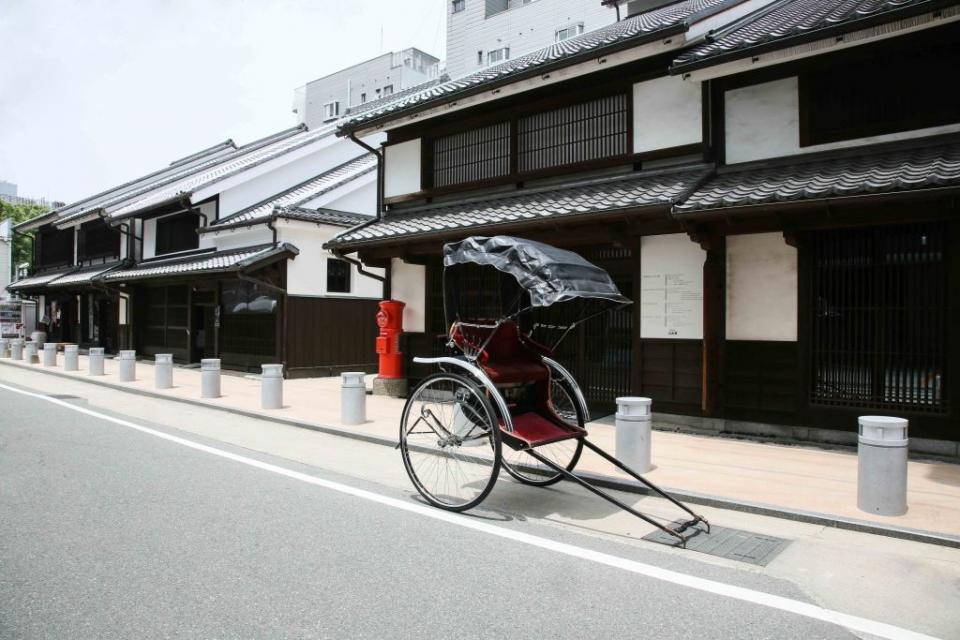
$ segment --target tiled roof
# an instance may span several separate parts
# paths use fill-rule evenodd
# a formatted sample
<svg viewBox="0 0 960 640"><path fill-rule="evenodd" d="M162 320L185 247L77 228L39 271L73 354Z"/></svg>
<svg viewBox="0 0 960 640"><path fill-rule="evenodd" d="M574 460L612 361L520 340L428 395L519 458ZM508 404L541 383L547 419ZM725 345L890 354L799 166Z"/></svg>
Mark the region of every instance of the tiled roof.
<svg viewBox="0 0 960 640"><path fill-rule="evenodd" d="M347 108L345 115L350 116L355 116L372 110L376 110L389 103L412 95L426 90L450 80L449 74L443 74L438 77L394 93L390 95Z"/></svg>
<svg viewBox="0 0 960 640"><path fill-rule="evenodd" d="M234 156L198 171L192 172L183 178L150 190L116 208L111 212L111 216L117 218L128 217L146 209L172 201L182 196L188 196L198 190L313 143L333 134L335 128L331 125L310 130L304 130L286 138Z"/></svg>
<svg viewBox="0 0 960 640"><path fill-rule="evenodd" d="M7 286L8 291L18 291L42 288L52 281L60 277L75 271L76 267L68 267L66 268L45 272L28 277L19 279Z"/></svg>
<svg viewBox="0 0 960 640"><path fill-rule="evenodd" d="M714 177L704 183L682 202L674 206L674 213L681 215L705 210L873 194L880 194L949 186L960 186L960 136L938 136L919 145L889 144L876 147L871 151L860 149L838 153L832 158L786 160L774 166L758 166L754 164L739 168L732 166L722 170Z"/></svg>
<svg viewBox="0 0 960 640"><path fill-rule="evenodd" d="M678 201L707 175L707 170L703 165L668 171L661 171L588 181L573 185L532 189L451 204L433 205L402 213L395 213L342 233L325 245L334 248L394 241L402 237L446 234L456 231L473 231L503 225L657 206L668 207Z"/></svg>
<svg viewBox="0 0 960 640"><path fill-rule="evenodd" d="M289 219L339 226L350 227L373 220L373 216L324 208L315 209L297 208L284 208L281 213L282 217Z"/></svg>
<svg viewBox="0 0 960 640"><path fill-rule="evenodd" d="M780 0L707 37L707 43L687 51L674 60L671 71L677 73L753 55L764 50L778 49L854 31L932 10L949 3L937 0Z"/></svg>
<svg viewBox="0 0 960 640"><path fill-rule="evenodd" d="M573 64L583 58L592 58L605 52L637 45L676 33L686 32L689 25L701 18L740 3L745 0L686 0L636 15L591 32L569 39L456 79L436 84L424 90L389 101L378 107L365 109L341 119L337 124L342 131L352 130L373 121L395 117L402 113L422 110L437 103L445 102L466 94L478 92L531 75L542 74L549 68Z"/></svg>
<svg viewBox="0 0 960 640"><path fill-rule="evenodd" d="M269 217L277 207L293 208L315 199L360 177L376 170L376 157L371 153L367 153L331 169L312 179L291 188L257 204L217 221L210 229L215 231L217 226L240 223Z"/></svg>
<svg viewBox="0 0 960 640"><path fill-rule="evenodd" d="M232 159L239 158L303 132L303 125L278 132L231 150L230 146L225 143L196 154L192 158L187 158L176 161L168 167L83 201L68 206L61 211L57 225L67 225L89 216L98 215L100 211L112 211L162 186L171 184L211 167L217 166Z"/></svg>
<svg viewBox="0 0 960 640"><path fill-rule="evenodd" d="M275 247L271 244L248 247L224 251L206 253L179 258L143 262L130 269L108 273L101 279L108 282L138 280L161 277L167 277L207 273L218 273L238 271L283 254L297 255L299 251L293 245L282 243Z"/></svg>
<svg viewBox="0 0 960 640"><path fill-rule="evenodd" d="M93 280L102 275L118 268L121 264L116 262L108 265L101 265L79 269L66 274L46 284L48 288L55 288L75 286L80 287L91 284Z"/></svg>

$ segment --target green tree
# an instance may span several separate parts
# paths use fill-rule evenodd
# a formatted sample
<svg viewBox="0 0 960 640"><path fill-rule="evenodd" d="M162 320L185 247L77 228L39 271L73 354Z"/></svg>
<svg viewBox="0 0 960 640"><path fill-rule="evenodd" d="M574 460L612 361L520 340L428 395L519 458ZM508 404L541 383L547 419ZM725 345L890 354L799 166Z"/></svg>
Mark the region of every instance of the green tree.
<svg viewBox="0 0 960 640"><path fill-rule="evenodd" d="M0 200L0 221L11 217L13 225L23 222L48 212L50 207L33 204L13 204ZM13 245L13 262L14 268L25 261L31 264L33 259L32 250L32 241L27 235L17 233Z"/></svg>

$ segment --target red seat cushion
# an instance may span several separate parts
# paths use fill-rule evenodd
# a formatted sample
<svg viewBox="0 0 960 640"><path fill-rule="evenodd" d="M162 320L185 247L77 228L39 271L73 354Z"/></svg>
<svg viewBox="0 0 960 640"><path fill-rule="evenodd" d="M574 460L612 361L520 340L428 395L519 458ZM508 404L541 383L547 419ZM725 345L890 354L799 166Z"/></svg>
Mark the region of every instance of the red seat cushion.
<svg viewBox="0 0 960 640"><path fill-rule="evenodd" d="M536 349L546 350L534 343L528 346L527 339L522 336L516 322L505 321L494 331L477 362L495 384L506 384L536 382L549 379L549 371L542 362L541 355ZM471 343L481 344L485 338L483 335L471 336ZM465 339L462 333L455 331L452 337L456 341Z"/></svg>
<svg viewBox="0 0 960 640"><path fill-rule="evenodd" d="M533 447L578 437L586 433L582 428L566 425L562 425L550 420L535 412L528 412L512 417L514 431L506 434L522 441Z"/></svg>

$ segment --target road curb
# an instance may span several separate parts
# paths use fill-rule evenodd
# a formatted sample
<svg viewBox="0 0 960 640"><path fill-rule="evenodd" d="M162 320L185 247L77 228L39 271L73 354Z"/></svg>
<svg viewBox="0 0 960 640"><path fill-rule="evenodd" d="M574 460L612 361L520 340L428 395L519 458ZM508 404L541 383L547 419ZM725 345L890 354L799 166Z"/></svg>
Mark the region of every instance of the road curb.
<svg viewBox="0 0 960 640"><path fill-rule="evenodd" d="M761 503L742 501L664 486L665 491L677 498L688 503L784 519L840 529L953 548L960 548L960 537L928 531L888 525L816 512L797 510ZM63 378L84 382L124 392L222 411L251 418L263 420L385 446L397 447L397 440L335 427L221 405L202 400L177 397L149 390L133 388L104 380L68 374L64 372L41 368L18 365L8 360L0 360L0 364L17 369L25 369ZM650 496L651 491L636 483L592 473L581 473L583 477L603 488Z"/></svg>

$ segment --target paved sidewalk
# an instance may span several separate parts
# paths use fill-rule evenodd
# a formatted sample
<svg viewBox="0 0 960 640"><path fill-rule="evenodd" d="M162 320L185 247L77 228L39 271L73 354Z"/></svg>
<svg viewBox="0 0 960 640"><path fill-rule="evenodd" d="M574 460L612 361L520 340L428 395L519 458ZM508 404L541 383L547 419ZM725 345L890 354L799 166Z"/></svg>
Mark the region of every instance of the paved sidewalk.
<svg viewBox="0 0 960 640"><path fill-rule="evenodd" d="M883 517L864 513L856 508L857 460L855 452L772 444L661 431L653 432L653 471L645 475L652 481L683 492L801 512L810 512L845 519L871 522L884 526L928 531L955 537L960 536L960 465L942 462L914 460L909 463L908 499L909 511L900 517ZM0 364L53 373L178 399L316 427L331 427L373 440L396 442L399 418L404 400L368 395L366 424L346 427L340 423L340 399L339 378L286 380L284 384L284 408L273 411L260 410L260 378L227 372L222 376L222 398L211 400L200 400L200 370L175 367L173 390L155 390L152 362L137 361L137 380L129 383L118 382L116 360L106 360L104 377L88 377L86 356L81 356L79 372L64 372L61 353L55 370L2 358ZM577 470L616 480L627 478L596 455L585 451ZM591 440L609 451L614 451L614 428L607 420L588 424ZM56 392L56 378L51 377L51 394Z"/></svg>

